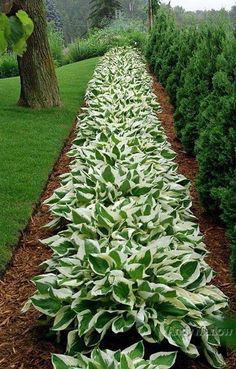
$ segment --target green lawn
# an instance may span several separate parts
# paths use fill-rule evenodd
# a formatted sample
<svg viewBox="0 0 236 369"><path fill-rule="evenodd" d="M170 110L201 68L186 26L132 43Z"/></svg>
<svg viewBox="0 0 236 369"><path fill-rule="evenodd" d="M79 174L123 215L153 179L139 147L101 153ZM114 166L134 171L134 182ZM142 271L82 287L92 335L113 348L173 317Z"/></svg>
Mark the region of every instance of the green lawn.
<svg viewBox="0 0 236 369"><path fill-rule="evenodd" d="M0 79L0 272L4 269L11 256L13 247L19 238L19 231L24 228L35 204L38 200L49 174L70 131L83 99L87 84L99 59L95 58L59 68L57 72L59 81L63 107L36 111L17 107L16 103L19 95L19 78Z"/></svg>

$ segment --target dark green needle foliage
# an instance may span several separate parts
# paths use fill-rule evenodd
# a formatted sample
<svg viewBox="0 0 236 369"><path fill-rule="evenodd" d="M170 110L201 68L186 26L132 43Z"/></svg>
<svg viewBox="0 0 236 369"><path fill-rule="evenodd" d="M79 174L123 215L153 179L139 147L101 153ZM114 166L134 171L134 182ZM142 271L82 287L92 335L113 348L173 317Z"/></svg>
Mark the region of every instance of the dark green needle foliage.
<svg viewBox="0 0 236 369"><path fill-rule="evenodd" d="M119 0L90 0L91 9L90 14L90 18L92 25L92 27L97 28L102 28L109 24L111 20L115 19L116 11L120 9L121 5Z"/></svg>
<svg viewBox="0 0 236 369"><path fill-rule="evenodd" d="M235 114L236 108L236 92L235 83L236 61L233 56L236 55L236 40L233 35L227 38L223 52L217 57L217 70L213 77L213 88L211 93L202 101L201 110L198 116L198 123L201 132L196 151L199 164L199 172L197 184L202 203L213 212L218 211L218 213L221 199L221 189L228 186L233 174L236 164L235 150L236 146L236 118Z"/></svg>
<svg viewBox="0 0 236 369"><path fill-rule="evenodd" d="M213 78L213 92L203 101L199 117L199 124L201 131L200 138L197 147L197 157L199 164L199 172L197 182L197 186L203 205L214 214L222 214L222 218L229 229L229 234L232 241L232 246L233 252L232 256L233 270L236 278L236 234L235 230L236 222L236 114L236 60L234 56L236 55L236 37L230 33L225 42L224 51L217 57L217 71Z"/></svg>
<svg viewBox="0 0 236 369"><path fill-rule="evenodd" d="M152 69L166 89L175 108L175 126L177 135L180 139L187 153L197 156L199 170L196 182L201 201L205 208L215 216L225 222L231 242L232 252L232 267L233 273L236 279L236 157L236 58L236 46L235 33L228 19L221 17L214 22L210 19L199 25L183 26L178 26L169 9L161 8L157 14L155 24L150 36L146 55Z"/></svg>
<svg viewBox="0 0 236 369"><path fill-rule="evenodd" d="M168 55L169 47L170 46L166 41L173 38L173 28L175 29L176 25L173 16L171 12L165 9L161 8L157 13L157 14L152 32L151 32L147 49L146 55L152 69L159 78L162 71L162 67L164 62L163 58Z"/></svg>
<svg viewBox="0 0 236 369"><path fill-rule="evenodd" d="M62 22L61 17L56 5L55 0L44 0L45 2L47 13L47 19L49 22L53 22L57 31L62 31Z"/></svg>
<svg viewBox="0 0 236 369"><path fill-rule="evenodd" d="M200 31L195 27L187 26L179 31L175 36L175 41L173 44L171 52L175 55L176 64L172 68L170 73L167 79L166 85L166 89L170 97L172 104L176 107L177 94L178 90L183 84L184 76L183 72L187 66L196 48L199 41L200 35Z"/></svg>
<svg viewBox="0 0 236 369"><path fill-rule="evenodd" d="M232 177L232 179L228 186L222 190L221 203L221 209L223 213L222 218L227 226L229 230L228 233L231 243L231 251L232 249L231 258L231 267L233 276L236 280L236 210L235 212L236 206L236 170L234 170Z"/></svg>
<svg viewBox="0 0 236 369"><path fill-rule="evenodd" d="M201 40L183 75L183 85L179 90L177 96L177 108L175 116L175 126L179 136L186 151L190 154L194 154L195 145L196 141L199 137L200 128L199 125L199 117L200 107L203 99L209 95L212 89L212 79L216 71L216 64L217 56L221 53L227 32L224 24L215 24L210 22L204 25L202 31Z"/></svg>

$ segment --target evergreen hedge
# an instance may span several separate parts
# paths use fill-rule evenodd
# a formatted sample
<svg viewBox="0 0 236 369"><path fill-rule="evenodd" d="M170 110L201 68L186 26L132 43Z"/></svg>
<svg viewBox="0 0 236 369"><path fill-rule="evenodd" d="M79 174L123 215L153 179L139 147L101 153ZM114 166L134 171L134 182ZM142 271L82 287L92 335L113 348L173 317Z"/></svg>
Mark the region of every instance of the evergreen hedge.
<svg viewBox="0 0 236 369"><path fill-rule="evenodd" d="M182 28L178 26L170 10L162 8L157 15L154 27L151 33L146 55L152 70L166 89L175 108L175 127L177 135L180 139L187 153L191 155L196 155L199 166L199 171L196 183L202 203L207 210L224 221L228 229L232 247L232 267L234 276L236 277L236 191L236 119L235 115L236 107L236 86L235 82L236 72L236 42L235 33L226 19L220 18L218 22L207 21L199 26L192 25Z"/></svg>

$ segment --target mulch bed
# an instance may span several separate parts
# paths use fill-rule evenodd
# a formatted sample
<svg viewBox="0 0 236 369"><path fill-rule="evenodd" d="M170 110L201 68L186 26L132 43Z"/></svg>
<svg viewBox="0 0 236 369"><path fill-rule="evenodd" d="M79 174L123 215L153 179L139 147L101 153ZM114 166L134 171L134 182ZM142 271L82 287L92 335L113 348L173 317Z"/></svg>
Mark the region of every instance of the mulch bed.
<svg viewBox="0 0 236 369"><path fill-rule="evenodd" d="M50 257L50 250L41 245L38 240L51 236L51 231L42 227L52 219L47 211L47 207L42 204L44 200L50 196L59 185L58 176L68 171L69 160L66 155L75 136L75 125L60 157L54 168L47 185L36 208L27 226L22 235L12 260L3 278L0 282L0 369L51 369L50 352L60 352L60 348L49 338L44 338L47 332L45 328L39 325L38 319L41 314L31 308L27 314L21 314L21 308L35 290L30 281L32 277L40 273L39 264ZM192 186L193 206L193 212L198 217L201 229L205 236L205 241L211 254L208 259L209 264L219 273L214 282L219 287L230 297L232 310L236 311L236 290L235 285L231 279L229 268L229 254L228 241L225 234L225 229L206 213L200 204L196 191ZM169 102L168 96L161 85L154 78L154 87L163 110L160 116L170 142L177 155L176 160L179 166L179 171L192 181L193 184L197 171L197 164L195 159L186 155L176 137L173 126L173 108ZM181 354L175 369L210 369L203 359L194 362ZM236 353L228 353L227 369L236 369Z"/></svg>

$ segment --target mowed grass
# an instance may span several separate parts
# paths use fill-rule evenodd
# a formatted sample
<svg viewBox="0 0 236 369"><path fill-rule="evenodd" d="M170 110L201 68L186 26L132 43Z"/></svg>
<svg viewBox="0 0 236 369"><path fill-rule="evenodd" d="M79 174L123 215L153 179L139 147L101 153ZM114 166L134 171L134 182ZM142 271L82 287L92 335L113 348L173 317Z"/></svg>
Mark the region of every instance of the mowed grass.
<svg viewBox="0 0 236 369"><path fill-rule="evenodd" d="M46 183L49 174L71 129L77 113L82 103L87 84L93 74L98 58L91 59L61 67L57 71L63 107L37 111L18 107L16 105L20 88L18 78L0 79L0 272L2 271L11 257L14 246L18 240L20 232L26 225L33 208L39 197Z"/></svg>

